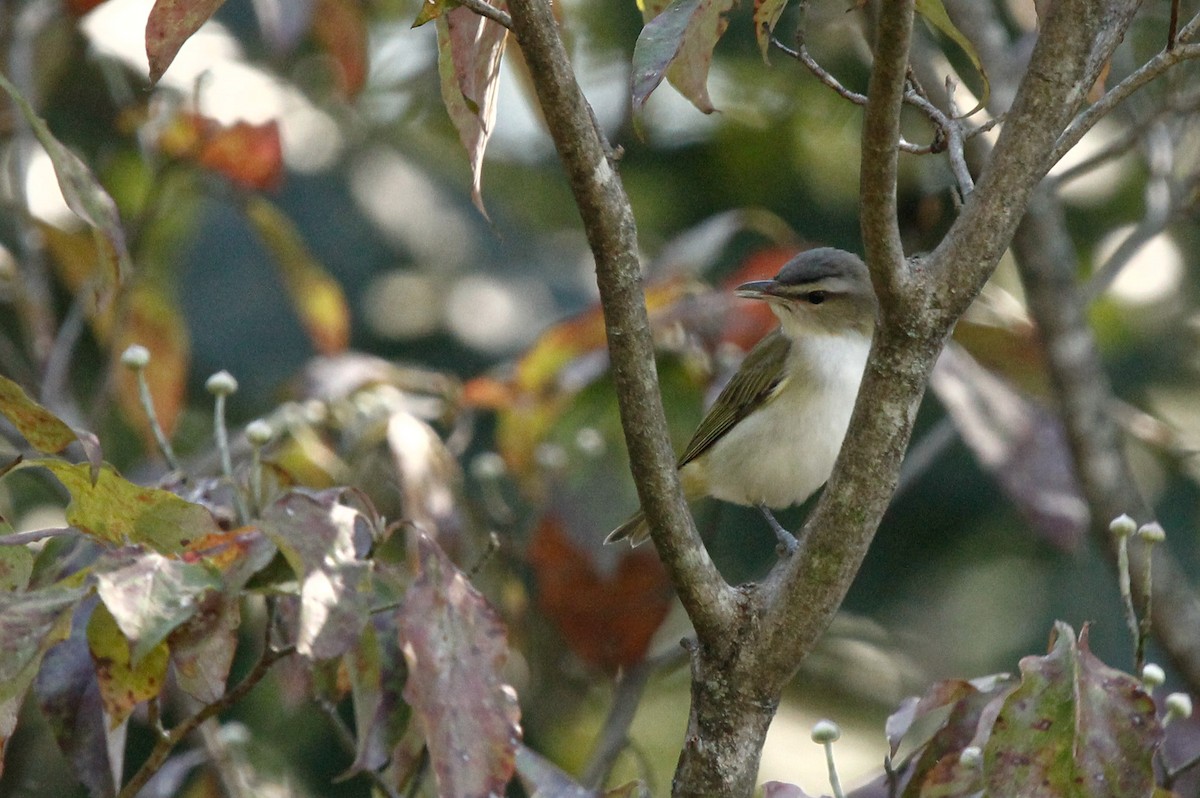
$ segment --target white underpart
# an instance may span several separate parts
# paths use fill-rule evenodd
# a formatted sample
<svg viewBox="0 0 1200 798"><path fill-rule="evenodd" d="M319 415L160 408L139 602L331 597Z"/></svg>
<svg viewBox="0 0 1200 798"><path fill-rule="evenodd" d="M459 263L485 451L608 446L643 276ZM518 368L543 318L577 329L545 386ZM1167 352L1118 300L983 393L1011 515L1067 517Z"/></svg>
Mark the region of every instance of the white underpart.
<svg viewBox="0 0 1200 798"><path fill-rule="evenodd" d="M805 375L788 381L774 399L736 425L703 456L683 468L707 480L710 496L742 505L764 504L775 509L803 502L828 479L846 433L870 347L870 339L860 334L824 335L807 332L793 348L789 358L801 358L807 364L790 372Z"/></svg>

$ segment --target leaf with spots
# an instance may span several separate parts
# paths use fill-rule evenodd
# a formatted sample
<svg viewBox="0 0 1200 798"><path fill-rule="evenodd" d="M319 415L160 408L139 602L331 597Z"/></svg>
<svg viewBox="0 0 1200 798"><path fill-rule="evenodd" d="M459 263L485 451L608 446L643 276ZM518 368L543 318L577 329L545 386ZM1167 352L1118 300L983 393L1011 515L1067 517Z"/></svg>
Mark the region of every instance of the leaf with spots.
<svg viewBox="0 0 1200 798"><path fill-rule="evenodd" d="M787 4L788 0L754 0L753 20L755 33L764 62L768 62L768 54L770 47L770 40L777 23Z"/></svg>
<svg viewBox="0 0 1200 798"><path fill-rule="evenodd" d="M360 511L341 502L342 489L314 492L296 490L280 498L263 512L262 529L279 548L300 581L300 605L296 645L298 653L310 659L319 660L340 656L356 645L369 616L369 596L370 564L362 559L372 543L369 525Z"/></svg>
<svg viewBox="0 0 1200 798"><path fill-rule="evenodd" d="M0 549L0 594L22 591L27 587L33 568L34 556L31 550L25 546L19 545L2 545Z"/></svg>
<svg viewBox="0 0 1200 798"><path fill-rule="evenodd" d="M43 119L37 115L30 104L4 76L0 73L0 85L11 97L51 160L62 195L69 208L84 221L105 244L102 249L111 268L111 282L116 283L131 269L125 238L117 207L113 199L97 180L86 163L54 136Z"/></svg>
<svg viewBox="0 0 1200 798"><path fill-rule="evenodd" d="M149 66L149 78L152 85L157 83L174 59L183 45L223 4L225 0L156 0L148 16L145 31L145 43Z"/></svg>
<svg viewBox="0 0 1200 798"><path fill-rule="evenodd" d="M122 633L111 613L101 603L93 612L87 628L88 645L95 665L100 694L111 728L115 728L126 720L138 704L156 696L161 692L167 674L168 652L166 644L161 642L135 663L131 659L130 643Z"/></svg>
<svg viewBox="0 0 1200 798"><path fill-rule="evenodd" d="M168 638L171 660L179 687L190 696L204 703L213 703L224 695L237 644L237 632L241 619L238 599L221 593L211 591L201 598L193 615L171 632Z"/></svg>
<svg viewBox="0 0 1200 798"><path fill-rule="evenodd" d="M650 95L665 78L701 112L710 113L715 110L707 90L707 79L715 47L728 25L727 15L736 0L673 0L662 11L648 20L634 47L631 81L632 101L635 114L640 112ZM647 16L653 15L653 7L647 6L644 11Z"/></svg>
<svg viewBox="0 0 1200 798"><path fill-rule="evenodd" d="M43 453L51 454L60 452L77 439L87 454L92 471L91 478L95 479L101 463L101 453L98 441L93 434L74 430L54 414L28 396L18 384L0 374L0 412L34 448Z"/></svg>
<svg viewBox="0 0 1200 798"><path fill-rule="evenodd" d="M407 591L400 617L400 635L410 674L404 692L424 732L439 794L470 798L502 794L515 769L515 755L521 736L516 692L500 676L508 656L507 633L498 615L430 537L419 533L414 537L411 553L417 575Z"/></svg>
<svg viewBox="0 0 1200 798"><path fill-rule="evenodd" d="M43 458L23 462L19 467L40 466L50 471L70 493L71 501L66 509L66 516L69 523L94 538L114 545L143 544L161 553L176 554L182 552L189 542L220 531L210 512L204 507L187 501L168 491L136 485L122 477L109 465L102 466L94 483L86 465L75 465L57 460Z"/></svg>
<svg viewBox="0 0 1200 798"><path fill-rule="evenodd" d="M439 72L442 97L452 122L469 157L472 171L472 200L479 211L486 217L481 191L483 156L495 125L500 66L507 39L508 29L463 7L452 7L436 15Z"/></svg>
<svg viewBox="0 0 1200 798"><path fill-rule="evenodd" d="M162 643L172 631L192 618L206 593L220 590L222 584L218 575L206 565L187 563L165 557L154 551L116 559L115 565L97 564L97 592L122 632L131 643L130 660L135 667Z"/></svg>
<svg viewBox="0 0 1200 798"><path fill-rule="evenodd" d="M1092 798L1118 798L1150 794L1155 786L1153 755L1163 741L1163 730L1156 715L1154 702L1136 678L1102 664L1088 649L1086 628L1077 643L1072 628L1060 622L1055 627L1055 637L1048 655L1021 659L1021 686L1006 699L983 752L985 790L988 795L1019 795L1025 798L1047 798L1070 795Z"/></svg>

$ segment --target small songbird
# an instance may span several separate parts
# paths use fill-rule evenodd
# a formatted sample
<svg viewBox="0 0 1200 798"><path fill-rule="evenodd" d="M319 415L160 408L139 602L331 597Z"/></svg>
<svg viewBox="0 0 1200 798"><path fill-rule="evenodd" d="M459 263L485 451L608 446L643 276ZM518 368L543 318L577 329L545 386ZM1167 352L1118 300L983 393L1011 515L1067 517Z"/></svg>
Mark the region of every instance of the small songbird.
<svg viewBox="0 0 1200 798"><path fill-rule="evenodd" d="M751 350L701 422L677 463L685 494L690 501L706 496L760 509L787 553L796 550L797 539L777 522L770 510L802 503L829 478L846 433L868 355L878 307L865 263L854 254L833 248L817 248L802 252L784 265L774 279L748 282L735 289L738 297L765 300L781 324ZM641 510L607 536L605 543L628 540L634 547L649 538L648 525Z"/></svg>

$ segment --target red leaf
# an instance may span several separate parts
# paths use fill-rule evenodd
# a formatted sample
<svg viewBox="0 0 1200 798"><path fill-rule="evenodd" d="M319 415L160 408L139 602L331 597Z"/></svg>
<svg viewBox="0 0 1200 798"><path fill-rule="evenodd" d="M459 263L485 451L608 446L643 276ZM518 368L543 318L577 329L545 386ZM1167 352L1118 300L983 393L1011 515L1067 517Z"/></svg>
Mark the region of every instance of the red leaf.
<svg viewBox="0 0 1200 798"><path fill-rule="evenodd" d="M366 84L368 69L367 29L362 6L357 0L318 0L313 15L312 34L316 40L331 56L337 68L336 85L342 97L352 98L358 94Z"/></svg>
<svg viewBox="0 0 1200 798"><path fill-rule="evenodd" d="M199 163L226 176L233 182L250 189L264 190L277 188L282 181L283 171L282 147L278 125L274 120L257 125L242 121L228 127L220 126L210 120L204 120L208 123L197 156Z"/></svg>
<svg viewBox="0 0 1200 798"><path fill-rule="evenodd" d="M508 654L506 629L495 611L430 537L417 533L413 547L417 576L407 591L400 617L400 636L410 675L403 691L422 727L440 794L471 798L502 794L515 769L515 752L521 736L516 692L500 677Z"/></svg>
<svg viewBox="0 0 1200 798"><path fill-rule="evenodd" d="M225 0L156 0L148 16L145 33L146 50L150 67L149 77L151 84L156 84L165 72L186 40L202 26L222 4Z"/></svg>
<svg viewBox="0 0 1200 798"><path fill-rule="evenodd" d="M588 663L611 673L641 661L651 640L669 609L672 593L660 560L652 550L642 549L625 553L610 575L600 575L590 556L565 536L556 517L546 517L540 524L529 547L528 556L536 576L538 608L556 625L572 652Z"/></svg>

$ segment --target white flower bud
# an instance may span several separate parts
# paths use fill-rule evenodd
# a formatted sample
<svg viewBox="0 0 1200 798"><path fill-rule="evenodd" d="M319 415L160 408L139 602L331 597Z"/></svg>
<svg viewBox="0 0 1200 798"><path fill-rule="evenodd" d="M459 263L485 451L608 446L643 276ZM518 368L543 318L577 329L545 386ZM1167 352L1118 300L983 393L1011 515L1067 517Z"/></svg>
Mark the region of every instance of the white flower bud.
<svg viewBox="0 0 1200 798"><path fill-rule="evenodd" d="M1168 718L1186 719L1191 717L1193 710L1192 699L1185 693L1178 692L1169 694L1166 698L1164 703L1167 711Z"/></svg>
<svg viewBox="0 0 1200 798"><path fill-rule="evenodd" d="M126 348L121 356L121 363L132 370L139 370L145 368L148 364L150 360L150 353L147 348L139 344L133 344Z"/></svg>
<svg viewBox="0 0 1200 798"><path fill-rule="evenodd" d="M1166 677L1163 668L1154 663L1147 663L1143 668L1141 674L1141 679L1143 684L1148 690L1152 690L1164 684Z"/></svg>
<svg viewBox="0 0 1200 798"><path fill-rule="evenodd" d="M1147 544L1161 543L1165 541L1166 534L1164 528L1157 522L1150 522L1140 527L1137 532L1138 536Z"/></svg>
<svg viewBox="0 0 1200 798"><path fill-rule="evenodd" d="M972 745L966 747L960 752L959 761L963 766L974 768L979 766L982 762L983 757L981 747Z"/></svg>
<svg viewBox="0 0 1200 798"><path fill-rule="evenodd" d="M273 435L273 431L271 425L264 420L259 419L249 423L245 429L245 435L247 439L252 445L261 447L270 441Z"/></svg>
<svg viewBox="0 0 1200 798"><path fill-rule="evenodd" d="M1136 522L1127 514L1122 514L1110 522L1110 531L1119 538L1127 537L1133 534L1137 528Z"/></svg>
<svg viewBox="0 0 1200 798"><path fill-rule="evenodd" d="M211 394L218 396L227 396L236 392L238 388L238 384L235 378L226 370L222 370L210 376L205 383L206 390Z"/></svg>
<svg viewBox="0 0 1200 798"><path fill-rule="evenodd" d="M811 734L812 739L815 743L822 744L832 743L840 738L841 734L841 730L837 723L826 719L822 719L813 726Z"/></svg>
<svg viewBox="0 0 1200 798"><path fill-rule="evenodd" d="M489 451L478 454L471 462L470 470L475 479L481 481L489 481L498 479L504 475L506 468L503 458L497 452Z"/></svg>

